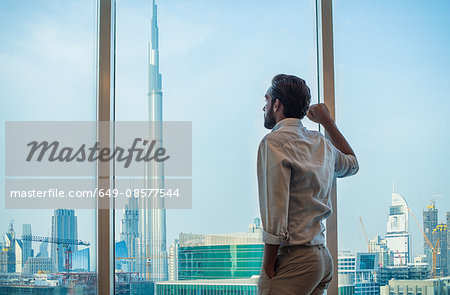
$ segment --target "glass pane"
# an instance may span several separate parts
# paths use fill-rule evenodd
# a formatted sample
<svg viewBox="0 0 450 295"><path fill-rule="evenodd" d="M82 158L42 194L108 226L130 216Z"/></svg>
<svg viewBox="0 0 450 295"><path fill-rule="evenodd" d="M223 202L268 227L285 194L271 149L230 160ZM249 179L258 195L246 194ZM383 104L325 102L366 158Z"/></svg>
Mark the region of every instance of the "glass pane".
<svg viewBox="0 0 450 295"><path fill-rule="evenodd" d="M337 122L358 156L360 169L356 176L338 182L339 247L341 251L340 259L339 280L341 287L362 288L364 274L368 274L367 288L381 289L394 291L396 284L405 290L420 285L419 281L434 277L448 277L448 263L447 226L450 220L449 188L447 184L448 174L450 138L447 134L450 126L448 118L449 65L450 4L444 1L435 2L431 5L423 1L376 1L371 2L349 1L336 1L334 6ZM364 258L376 256L378 263L374 269L361 270ZM352 258L349 269L344 270L344 260ZM409 279L404 283L389 283L394 278L398 280ZM433 251L426 239L436 250L436 260L433 264Z"/></svg>
<svg viewBox="0 0 450 295"><path fill-rule="evenodd" d="M294 74L305 79L311 90L314 104L318 94L317 75L315 1L196 1L158 1L153 8L152 1L117 1L116 70L116 90L115 113L117 121L145 121L151 119L152 111L161 111L163 121L192 121L192 144L192 209L171 209L145 217L138 204L130 205L127 210L116 209L116 292L129 287L138 288L139 279L157 283L157 291L166 294L188 294L192 289L201 292L223 292L219 294L243 292L247 283L251 285L248 294L255 294L257 279L251 277L260 273L263 245L261 239L256 177L256 154L260 140L268 131L263 126L264 96L273 76L279 73ZM142 231L145 226L142 217L154 223L146 225L148 230L152 225L154 235L161 238L158 253L143 249L157 239ZM151 102L153 90L162 90L162 108ZM213 285L203 285L201 281L183 284L183 280L213 279ZM222 281L229 278L243 279L235 286ZM317 130L317 125L305 120L306 127ZM146 243L141 243L144 235L151 239ZM161 262L160 257L167 258L166 266ZM153 265L160 263L157 271ZM148 286L141 282L142 289Z"/></svg>
<svg viewBox="0 0 450 295"><path fill-rule="evenodd" d="M96 18L97 9L95 1L80 0L82 1L2 1L0 11L0 57L1 67L0 74L1 104L0 112L1 120L1 146L5 147L5 141L12 139L5 134L6 121L48 121L52 128L58 125L57 121L96 121ZM7 294L69 294L96 294L96 211L92 209L48 209L24 209L18 208L12 209L6 208L5 181L14 177L5 174L5 169L1 169L0 224L0 294ZM5 149L1 148L0 166L5 167ZM27 178L25 184L33 181ZM38 122L26 126L39 125Z"/></svg>

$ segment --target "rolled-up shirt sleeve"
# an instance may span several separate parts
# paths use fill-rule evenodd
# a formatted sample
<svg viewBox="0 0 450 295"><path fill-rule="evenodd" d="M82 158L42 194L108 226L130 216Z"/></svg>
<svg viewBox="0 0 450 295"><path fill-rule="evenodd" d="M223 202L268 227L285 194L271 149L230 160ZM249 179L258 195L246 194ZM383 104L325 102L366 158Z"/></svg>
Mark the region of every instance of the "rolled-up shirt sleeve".
<svg viewBox="0 0 450 295"><path fill-rule="evenodd" d="M359 169L359 165L357 159L354 155L349 154L345 154L340 151L336 148L334 148L335 158L335 173L336 177L340 178L349 176L353 175L357 173Z"/></svg>
<svg viewBox="0 0 450 295"><path fill-rule="evenodd" d="M283 146L275 141L264 137L259 146L257 160L257 169L258 181L259 199L261 219L263 227L263 242L270 244L277 245L288 240L289 236L288 227L288 214L290 190L289 191L291 172L291 166L288 160Z"/></svg>

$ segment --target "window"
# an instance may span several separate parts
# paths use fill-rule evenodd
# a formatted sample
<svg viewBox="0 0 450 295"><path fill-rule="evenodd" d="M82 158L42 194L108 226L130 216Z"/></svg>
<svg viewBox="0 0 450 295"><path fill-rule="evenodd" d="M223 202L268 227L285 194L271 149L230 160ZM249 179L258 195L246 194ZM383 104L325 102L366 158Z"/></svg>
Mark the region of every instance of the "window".
<svg viewBox="0 0 450 295"><path fill-rule="evenodd" d="M6 121L38 121L27 126L40 124L44 121L96 121L96 3L92 1L3 1L0 10L0 29L2 37L0 51L1 68L0 75L1 100L2 146L5 147L5 129ZM52 208L52 203L42 205L42 209L24 206L10 208L6 206L5 186L18 175L5 174L5 169L1 169L0 228L0 293L5 294L17 292L35 292L47 288L59 291L63 289L75 294L96 294L97 247L96 242L96 214L94 209L81 209L71 210ZM5 168L5 149L1 148L1 166ZM60 177L43 177L50 181ZM65 243L54 243L62 240L66 239ZM26 182L32 182L31 178L27 178Z"/></svg>
<svg viewBox="0 0 450 295"><path fill-rule="evenodd" d="M140 241L136 240L143 231L140 217L144 216L139 205L132 204L125 210L116 207L114 218L109 220L99 211L84 209L11 209L0 206L0 220L6 234L2 244L0 289L8 292L25 282L32 287L64 288L70 285L71 292L96 293L96 281L114 280L116 294L135 288L146 291L156 288L170 292L176 290L226 290L256 292L254 274L258 274L261 261L260 222L254 218L259 215L256 185L256 152L259 141L268 131L263 128L264 95L273 76L278 73L295 74L305 79L311 90L314 104L319 98L316 5L310 1L245 1L241 2L171 1L152 2L113 1L110 11L106 0L90 1L43 2L28 4L8 2L1 11L3 36L0 57L4 65L0 85L3 91L2 121L102 121L105 100L112 107L110 120L119 121L148 121L154 105L149 103L149 90L162 90L162 103L158 107L164 121L192 121L192 209L172 209L154 214L145 224L147 233L159 231L159 239ZM204 286L195 282L178 282L179 265L172 260L185 253L190 242L194 244L187 255L189 265L205 265L209 261L195 261L205 256L223 268L223 277L217 276L215 286ZM103 260L109 253L103 248L108 230L114 231L114 263ZM104 45L112 28L111 79L104 75L108 58ZM47 251L35 241L52 241L51 237L75 241L56 244ZM219 279L240 277L249 280L241 284L229 285ZM137 247L144 244L162 251L145 254ZM104 26L111 11L111 27L103 31ZM318 129L317 125L305 120L306 128ZM110 86L111 96L101 93ZM167 282L171 272L176 280ZM4 181L15 175L2 175ZM185 280L194 281L198 279L193 276ZM114 181L119 179L113 171ZM130 188L135 185L131 177Z"/></svg>
<svg viewBox="0 0 450 295"><path fill-rule="evenodd" d="M334 10L337 122L358 156L360 167L358 175L338 182L339 249L355 253L372 251L379 254L380 271L390 279L402 276L401 268L408 269L407 278L413 280L423 280L433 276L433 268L437 277L448 276L448 249L446 228L450 209L449 190L447 185L449 157L447 151L450 143L447 131L449 124L447 113L450 74L448 70L450 62L448 51L449 20L446 16L450 11L448 3L438 2L431 6L424 2L382 2L335 1ZM438 243L441 250L434 267L432 251L421 232L419 226L424 230L433 247ZM367 238L358 217L362 218Z"/></svg>
<svg viewBox="0 0 450 295"><path fill-rule="evenodd" d="M117 1L117 8L115 117L117 121L133 120L148 120L152 107L147 94L155 87L162 91L162 117L164 121L192 121L192 209L168 209L161 218L159 232L165 232L165 246L160 249L161 256L167 256L169 269L132 266L147 255L128 260L116 256L116 272L136 272L148 281L173 280L156 287L175 288L179 281L187 281L196 288L203 288L194 280L203 279L215 279L220 286L222 279L250 279L252 275L259 275L262 253L260 225L254 218L259 216L256 176L256 154L259 142L268 131L263 128L263 115L264 97L273 75L280 73L295 74L305 79L311 90L314 104L318 99L316 28L315 5L310 1L230 1L156 1L154 8L151 1L143 2ZM123 224L127 223L123 210L116 210L115 229L117 244L124 237ZM154 84L148 82L152 70L156 70L158 74ZM317 125L305 120L306 127L316 129ZM256 228L256 232L249 232L249 223ZM254 278L249 284L257 285Z"/></svg>

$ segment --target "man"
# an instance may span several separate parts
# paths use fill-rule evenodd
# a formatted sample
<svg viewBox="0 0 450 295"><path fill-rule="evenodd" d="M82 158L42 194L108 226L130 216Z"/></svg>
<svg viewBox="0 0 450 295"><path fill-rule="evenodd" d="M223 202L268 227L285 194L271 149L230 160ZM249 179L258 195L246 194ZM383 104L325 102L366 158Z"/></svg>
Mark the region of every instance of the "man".
<svg viewBox="0 0 450 295"><path fill-rule="evenodd" d="M333 274L333 263L329 252L325 245L324 228L322 221L332 214L331 197L332 184L335 177L343 177L355 174L359 168L356 157L352 149L333 121L325 104L320 104L309 106L311 99L310 91L304 80L292 75L279 74L273 78L272 83L265 96L266 102L264 109L264 126L272 131L263 138L258 148L257 168L260 210L263 229L263 240L265 244L263 264L258 285L260 294L288 295L321 294L328 286ZM330 141L319 132L306 129L300 121L306 116L311 120L322 125L328 133Z"/></svg>

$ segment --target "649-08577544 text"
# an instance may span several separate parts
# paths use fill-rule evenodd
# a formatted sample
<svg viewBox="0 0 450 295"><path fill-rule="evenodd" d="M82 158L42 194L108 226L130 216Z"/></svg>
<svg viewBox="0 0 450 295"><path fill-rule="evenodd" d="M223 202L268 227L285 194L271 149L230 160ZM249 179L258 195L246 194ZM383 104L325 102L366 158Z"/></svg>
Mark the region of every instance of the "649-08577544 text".
<svg viewBox="0 0 450 295"><path fill-rule="evenodd" d="M30 190L11 190L9 194L10 198L97 198L112 197L110 198L122 197L124 196L129 198L133 197L140 198L179 198L181 195L178 188L172 189L157 188L137 189L130 189L120 190L116 188L114 189L100 189L96 188L92 190L71 190L67 191L54 188L55 189L39 190L34 189Z"/></svg>

